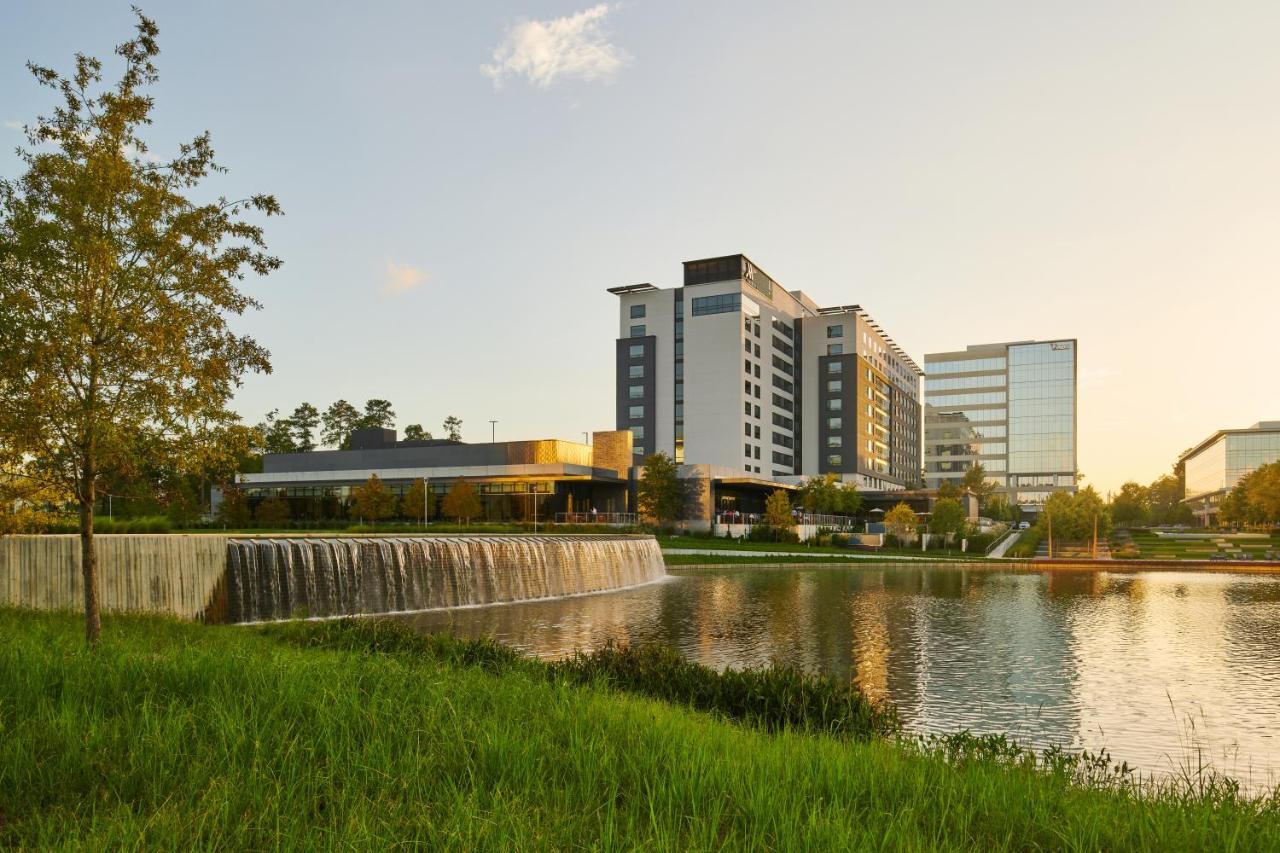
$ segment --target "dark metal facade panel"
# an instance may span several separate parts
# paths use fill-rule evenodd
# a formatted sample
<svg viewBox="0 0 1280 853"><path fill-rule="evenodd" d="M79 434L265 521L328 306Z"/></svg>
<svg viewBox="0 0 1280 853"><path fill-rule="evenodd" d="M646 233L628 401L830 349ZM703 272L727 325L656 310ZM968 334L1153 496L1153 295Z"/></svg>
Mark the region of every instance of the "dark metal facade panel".
<svg viewBox="0 0 1280 853"><path fill-rule="evenodd" d="M644 438L633 441L633 447L644 449L644 455L651 454L656 446L656 407L657 399L656 336L649 336L618 339L616 343L616 429L628 430L635 426L643 426ZM638 405L644 406L644 417L637 419L630 418L630 408ZM630 388L634 385L642 385L643 395L635 399L630 396ZM638 365L643 367L643 377L631 378L631 368ZM631 356L632 346L640 346L641 350L639 356Z"/></svg>

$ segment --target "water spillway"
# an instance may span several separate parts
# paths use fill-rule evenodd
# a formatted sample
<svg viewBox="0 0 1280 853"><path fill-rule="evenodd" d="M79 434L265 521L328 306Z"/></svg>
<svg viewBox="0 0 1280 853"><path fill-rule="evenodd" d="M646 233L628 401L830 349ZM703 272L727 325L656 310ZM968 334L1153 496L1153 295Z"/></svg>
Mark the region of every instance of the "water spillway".
<svg viewBox="0 0 1280 853"><path fill-rule="evenodd" d="M667 573L656 540L650 537L608 536L460 536L456 537L231 539L227 542L224 617L229 623L396 612L530 600L619 589L660 579Z"/></svg>

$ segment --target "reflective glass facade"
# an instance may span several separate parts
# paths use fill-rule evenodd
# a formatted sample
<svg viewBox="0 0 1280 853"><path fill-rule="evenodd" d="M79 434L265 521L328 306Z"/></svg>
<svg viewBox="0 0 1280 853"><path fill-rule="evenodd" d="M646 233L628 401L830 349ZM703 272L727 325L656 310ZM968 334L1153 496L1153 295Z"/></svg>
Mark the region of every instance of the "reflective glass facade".
<svg viewBox="0 0 1280 853"><path fill-rule="evenodd" d="M1280 460L1280 425L1260 424L1246 430L1228 431L1216 436L1185 458L1186 486L1186 498L1193 498L1234 488L1241 478L1260 467Z"/></svg>
<svg viewBox="0 0 1280 853"><path fill-rule="evenodd" d="M969 346L966 351L928 355L925 360L925 481L930 488L960 479L971 468L980 463L993 483L1025 508L1035 509L1053 490L1076 487L1076 349L1074 340Z"/></svg>
<svg viewBox="0 0 1280 853"><path fill-rule="evenodd" d="M1010 346L1008 360L1009 470L1018 473L1076 473L1075 426L1075 392L1076 386L1074 341Z"/></svg>

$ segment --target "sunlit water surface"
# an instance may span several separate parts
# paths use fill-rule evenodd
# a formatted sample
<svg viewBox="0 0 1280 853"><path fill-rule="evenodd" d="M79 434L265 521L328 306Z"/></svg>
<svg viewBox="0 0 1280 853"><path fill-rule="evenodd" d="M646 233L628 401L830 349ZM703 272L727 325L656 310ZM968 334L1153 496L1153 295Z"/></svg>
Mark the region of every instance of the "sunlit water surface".
<svg viewBox="0 0 1280 853"><path fill-rule="evenodd" d="M451 630L466 637L488 635L539 657L556 658L614 641L663 641L695 661L717 668L761 666L776 661L856 681L868 695L894 703L908 729L920 732L1005 732L1029 745L1100 749L1148 773L1191 772L1206 764L1257 791L1280 781L1280 576L1176 573L1010 573L942 567L865 567L784 571L728 569L712 574L690 574L614 593L500 606L429 612L402 617L423 631Z"/></svg>

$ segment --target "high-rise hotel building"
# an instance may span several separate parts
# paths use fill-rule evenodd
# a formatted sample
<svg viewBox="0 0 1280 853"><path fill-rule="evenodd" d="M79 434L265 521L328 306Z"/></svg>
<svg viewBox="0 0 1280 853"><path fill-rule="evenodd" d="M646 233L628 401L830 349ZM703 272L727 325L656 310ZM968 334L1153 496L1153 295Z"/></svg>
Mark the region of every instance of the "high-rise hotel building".
<svg viewBox="0 0 1280 853"><path fill-rule="evenodd" d="M679 462L715 465L767 479L833 473L866 489L894 489L917 484L921 469L919 368L857 304L823 309L801 291L788 291L742 254L684 262L682 287L661 289L647 283L609 289L619 297L620 315L616 354L617 427L632 430L637 457L662 450Z"/></svg>
<svg viewBox="0 0 1280 853"><path fill-rule="evenodd" d="M932 488L962 478L972 466L980 463L988 476L1013 503L1034 512L1054 490L1074 491L1077 483L1076 438L1076 339L973 345L960 352L925 354L924 456L926 485Z"/></svg>

